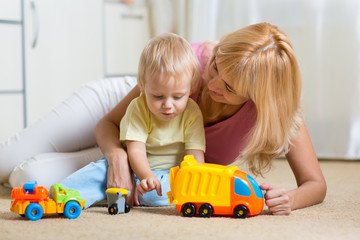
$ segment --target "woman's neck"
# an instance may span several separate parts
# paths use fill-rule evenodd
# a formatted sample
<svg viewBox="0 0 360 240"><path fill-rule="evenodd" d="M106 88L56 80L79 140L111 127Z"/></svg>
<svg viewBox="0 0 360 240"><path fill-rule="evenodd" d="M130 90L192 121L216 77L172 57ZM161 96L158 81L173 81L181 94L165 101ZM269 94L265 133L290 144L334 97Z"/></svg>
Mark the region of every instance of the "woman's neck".
<svg viewBox="0 0 360 240"><path fill-rule="evenodd" d="M210 126L217 123L227 119L232 116L239 111L246 102L243 103L239 105L231 105L223 103L216 102L212 99L208 93L204 92L201 92L203 93L199 95L199 98L198 103L203 115L204 125L206 126ZM204 88L203 91L207 91Z"/></svg>

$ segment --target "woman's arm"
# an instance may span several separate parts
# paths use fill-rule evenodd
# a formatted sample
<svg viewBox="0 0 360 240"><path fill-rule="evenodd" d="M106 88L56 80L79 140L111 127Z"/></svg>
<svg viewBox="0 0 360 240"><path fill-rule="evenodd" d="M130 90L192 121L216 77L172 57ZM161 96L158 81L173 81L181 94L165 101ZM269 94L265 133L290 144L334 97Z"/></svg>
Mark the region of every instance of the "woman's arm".
<svg viewBox="0 0 360 240"><path fill-rule="evenodd" d="M128 95L121 100L113 109L100 120L96 126L95 131L95 135L97 142L109 165L108 170L108 174L107 187L119 187L124 188L130 190L134 193L134 187L131 170L128 163L127 154L125 150L121 146L119 139L119 125L122 118L125 114L127 108L129 104L135 97L139 96L140 92L139 88L136 86L130 91ZM132 205L133 201L132 197L130 197L128 203Z"/></svg>
<svg viewBox="0 0 360 240"><path fill-rule="evenodd" d="M270 211L274 214L289 214L293 210L306 207L320 203L324 200L327 188L325 180L320 167L309 135L306 127L304 123L300 129L299 134L293 142L293 145L286 157L297 181L298 188L288 192L284 189L274 188L268 184L264 184L260 187L266 191L265 197L267 206L268 206Z"/></svg>

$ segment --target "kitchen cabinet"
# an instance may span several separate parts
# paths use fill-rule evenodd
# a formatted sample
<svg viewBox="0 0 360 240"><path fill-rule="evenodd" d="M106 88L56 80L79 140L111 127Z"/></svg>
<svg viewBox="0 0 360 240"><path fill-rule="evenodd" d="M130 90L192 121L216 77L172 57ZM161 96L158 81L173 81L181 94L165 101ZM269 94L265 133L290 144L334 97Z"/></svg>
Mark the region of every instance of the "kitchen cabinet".
<svg viewBox="0 0 360 240"><path fill-rule="evenodd" d="M102 30L102 0L97 0L24 0L25 56L27 120L30 125L58 104L85 82L103 77Z"/></svg>
<svg viewBox="0 0 360 240"><path fill-rule="evenodd" d="M0 126L0 140L4 139L24 127L24 103L23 72L22 29L21 0L0 0L0 80L0 107L1 111Z"/></svg>
<svg viewBox="0 0 360 240"><path fill-rule="evenodd" d="M2 114L0 121L0 141L4 140L23 128L33 123L47 113L83 84L89 81L101 78L125 75L133 75L137 73L138 62L142 49L150 38L149 15L146 1L136 1L131 5L118 0L0 0L0 107Z"/></svg>
<svg viewBox="0 0 360 240"><path fill-rule="evenodd" d="M103 44L103 0L96 0L0 0L0 107L2 114L0 121L0 142L38 119L62 101L81 85L88 81L104 77Z"/></svg>
<svg viewBox="0 0 360 240"><path fill-rule="evenodd" d="M104 8L104 17L105 21L104 28L105 54L105 72L106 76L136 75L138 68L138 64L141 53L150 38L150 33L148 8L145 2L137 1L133 4L125 4L120 1L105 1Z"/></svg>

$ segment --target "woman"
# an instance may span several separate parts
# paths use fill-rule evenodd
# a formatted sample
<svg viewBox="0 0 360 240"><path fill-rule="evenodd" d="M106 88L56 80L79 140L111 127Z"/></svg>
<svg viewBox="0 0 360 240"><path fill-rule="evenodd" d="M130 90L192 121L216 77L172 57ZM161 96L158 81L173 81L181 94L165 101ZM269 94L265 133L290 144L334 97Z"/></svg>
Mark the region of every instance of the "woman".
<svg viewBox="0 0 360 240"><path fill-rule="evenodd" d="M298 188L288 191L282 188L274 188L267 183L260 186L265 192L266 203L271 213L280 215L289 214L292 210L305 207L322 202L326 194L326 184L320 168L308 133L300 112L301 79L297 62L292 45L286 35L277 27L267 23L261 23L246 27L227 35L215 46L211 43L194 44L193 49L197 53L201 68L202 75L197 92L192 95L193 99L197 101L203 114L206 139L205 161L220 164L230 164L241 156L248 163L251 170L254 174L260 174L269 167L273 158L285 154L296 179ZM119 138L119 124L131 100L138 96L140 92L138 87L134 87L117 105L100 120L96 126L95 133L97 143L108 162L108 176L107 183L108 187L120 187L133 190L134 186L126 152L120 145ZM25 173L18 168L11 175L15 179L19 179ZM128 199L131 204L133 199Z"/></svg>
<svg viewBox="0 0 360 240"><path fill-rule="evenodd" d="M292 210L312 205L323 201L326 193L326 184L320 168L308 133L300 112L300 103L301 85L300 74L293 48L286 35L275 26L265 23L261 23L244 28L227 35L214 48L208 64L203 73L204 79L197 101L203 113L207 147L205 155L206 161L222 164L231 164L242 151L244 157L248 162L251 170L256 174L260 173L269 166L272 159L285 153L297 181L298 188L289 192L284 189L277 189L268 184L264 184L260 187L266 191L265 198L270 211L274 214L289 214ZM119 186L132 189L131 172L127 162L126 152L120 147L118 139L118 125L129 102L140 93L135 87L121 102L98 123L95 133L97 141L109 164L108 173L108 187ZM246 107L247 108L239 122L229 122ZM235 128L241 128L242 136L233 136ZM211 129L227 121L227 128ZM199 57L200 61L206 59L206 48ZM225 131L229 136L228 141L224 142ZM251 115L252 110L256 109L256 113ZM215 147L222 143L221 147ZM228 150L225 146L231 146ZM209 45L202 48L212 47Z"/></svg>

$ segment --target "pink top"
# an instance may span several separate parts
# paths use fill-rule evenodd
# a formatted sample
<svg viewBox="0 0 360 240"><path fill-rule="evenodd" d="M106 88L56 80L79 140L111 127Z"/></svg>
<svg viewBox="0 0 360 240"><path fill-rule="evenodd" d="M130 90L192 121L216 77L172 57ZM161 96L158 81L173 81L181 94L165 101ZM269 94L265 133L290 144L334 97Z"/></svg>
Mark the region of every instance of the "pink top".
<svg viewBox="0 0 360 240"><path fill-rule="evenodd" d="M208 163L215 163L217 164L228 165L234 162L246 146L246 138L248 133L254 125L256 120L256 108L254 103L249 99L236 114L227 119L207 127L205 127L206 148L205 157L205 161ZM203 43L193 43L191 45L198 58L200 65L200 72L202 73L211 54L212 48L208 43L205 48ZM203 79L201 77L197 91L192 94L191 98L197 101Z"/></svg>

